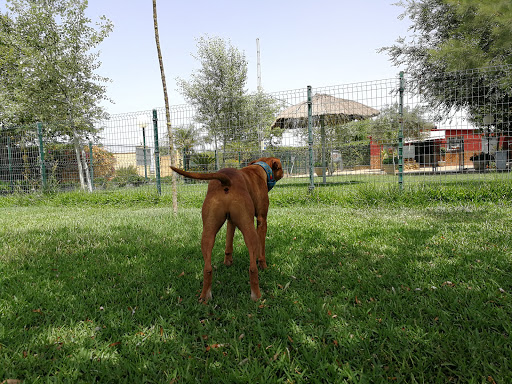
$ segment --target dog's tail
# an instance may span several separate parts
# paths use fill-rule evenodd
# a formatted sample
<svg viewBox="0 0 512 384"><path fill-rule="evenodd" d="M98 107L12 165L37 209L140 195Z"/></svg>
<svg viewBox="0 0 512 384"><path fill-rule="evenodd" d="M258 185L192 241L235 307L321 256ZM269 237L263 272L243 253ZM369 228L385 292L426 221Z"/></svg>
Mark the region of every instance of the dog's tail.
<svg viewBox="0 0 512 384"><path fill-rule="evenodd" d="M214 173L203 173L189 172L179 169L175 167L171 166L172 170L185 177L202 180L220 180L223 186L231 186L231 181L227 175L218 172Z"/></svg>

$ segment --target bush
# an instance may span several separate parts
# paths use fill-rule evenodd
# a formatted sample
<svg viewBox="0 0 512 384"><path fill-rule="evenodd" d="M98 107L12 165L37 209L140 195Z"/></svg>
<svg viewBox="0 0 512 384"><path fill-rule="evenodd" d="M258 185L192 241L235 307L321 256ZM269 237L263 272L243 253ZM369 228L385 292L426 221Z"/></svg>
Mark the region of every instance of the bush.
<svg viewBox="0 0 512 384"><path fill-rule="evenodd" d="M99 146L92 146L93 156L93 160L94 172L95 176L102 177L108 180L114 176L115 172L115 164L116 160L113 154L105 149ZM89 151L87 146L85 149L87 160L89 162Z"/></svg>
<svg viewBox="0 0 512 384"><path fill-rule="evenodd" d="M387 157L382 160L382 164L394 164L398 165L399 160L397 156L392 156L394 157Z"/></svg>
<svg viewBox="0 0 512 384"><path fill-rule="evenodd" d="M116 170L115 177L123 177L136 176L138 175L137 170L135 166L131 165L132 166L122 167Z"/></svg>
<svg viewBox="0 0 512 384"><path fill-rule="evenodd" d="M210 153L204 152L206 153L201 153L193 154L191 157L190 171L194 171L205 172L209 171L212 166L214 167L215 161L215 155Z"/></svg>
<svg viewBox="0 0 512 384"><path fill-rule="evenodd" d="M125 186L129 184L136 186L140 186L146 182L145 177L138 175L137 170L135 166L129 166L127 167L123 167L116 170L116 176L112 180L112 182L120 187Z"/></svg>

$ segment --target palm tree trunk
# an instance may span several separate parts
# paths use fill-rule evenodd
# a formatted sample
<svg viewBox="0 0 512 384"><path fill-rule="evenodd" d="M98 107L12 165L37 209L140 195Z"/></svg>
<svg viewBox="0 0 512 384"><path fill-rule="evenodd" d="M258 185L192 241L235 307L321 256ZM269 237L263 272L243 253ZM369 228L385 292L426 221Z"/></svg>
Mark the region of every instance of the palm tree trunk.
<svg viewBox="0 0 512 384"><path fill-rule="evenodd" d="M157 0L153 0L153 15L154 23L155 39L160 67L161 76L164 96L166 115L167 132L168 132L170 152L170 165L174 166L176 163L173 139L172 129L170 119L170 112L168 96L166 83L164 69L163 61L161 52L158 28L157 8L156 1ZM172 172L172 194L173 210L176 215L177 212L177 177L175 172Z"/></svg>

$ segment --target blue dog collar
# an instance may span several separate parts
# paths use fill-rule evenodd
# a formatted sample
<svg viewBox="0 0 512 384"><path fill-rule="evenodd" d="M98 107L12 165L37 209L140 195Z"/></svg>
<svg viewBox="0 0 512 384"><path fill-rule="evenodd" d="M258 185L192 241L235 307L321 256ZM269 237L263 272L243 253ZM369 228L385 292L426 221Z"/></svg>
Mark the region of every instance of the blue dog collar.
<svg viewBox="0 0 512 384"><path fill-rule="evenodd" d="M273 172L269 165L264 162L260 161L253 163L253 164L261 166L265 171L267 175L267 183L268 191L269 191L273 188L276 183L276 181L274 178Z"/></svg>

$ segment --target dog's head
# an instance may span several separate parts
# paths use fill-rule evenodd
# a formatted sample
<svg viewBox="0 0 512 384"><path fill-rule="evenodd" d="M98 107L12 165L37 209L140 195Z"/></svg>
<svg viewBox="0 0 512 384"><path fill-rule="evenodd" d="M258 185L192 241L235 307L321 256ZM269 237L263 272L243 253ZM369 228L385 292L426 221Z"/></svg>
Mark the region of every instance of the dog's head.
<svg viewBox="0 0 512 384"><path fill-rule="evenodd" d="M274 179L277 181L281 179L284 175L284 174L281 162L278 158L272 157L264 157L266 158L261 158L253 161L248 165L251 165L255 163L260 161L264 162L269 165L272 170L274 175Z"/></svg>

